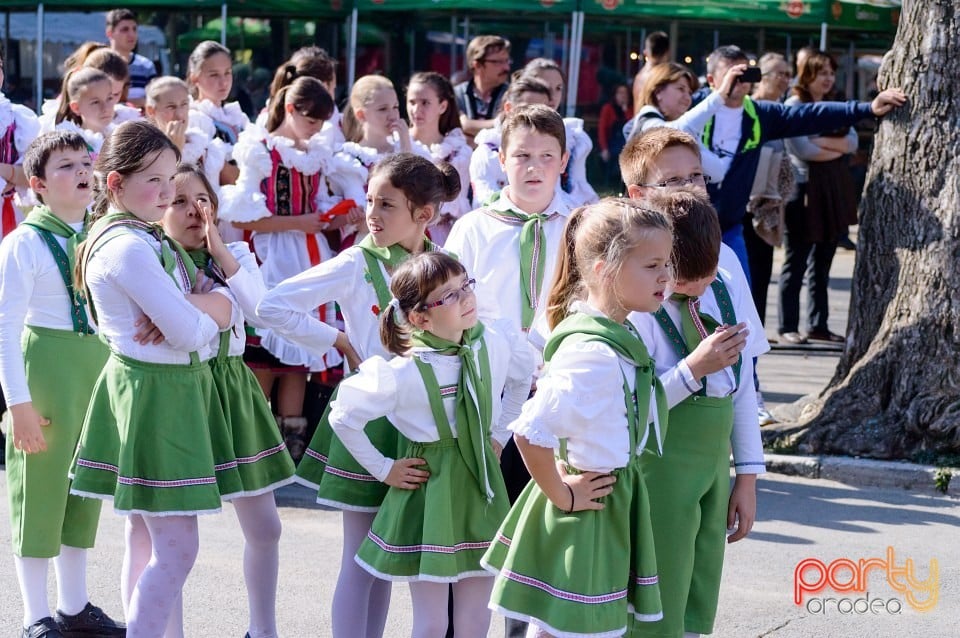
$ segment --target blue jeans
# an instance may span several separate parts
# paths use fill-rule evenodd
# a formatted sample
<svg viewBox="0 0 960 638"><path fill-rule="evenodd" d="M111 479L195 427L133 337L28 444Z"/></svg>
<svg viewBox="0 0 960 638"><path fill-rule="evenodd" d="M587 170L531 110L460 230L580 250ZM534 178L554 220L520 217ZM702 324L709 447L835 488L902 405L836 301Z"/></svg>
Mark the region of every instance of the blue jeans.
<svg viewBox="0 0 960 638"><path fill-rule="evenodd" d="M751 281L750 269L742 223L736 225L723 232L721 241L734 251L742 267L749 285Z"/></svg>

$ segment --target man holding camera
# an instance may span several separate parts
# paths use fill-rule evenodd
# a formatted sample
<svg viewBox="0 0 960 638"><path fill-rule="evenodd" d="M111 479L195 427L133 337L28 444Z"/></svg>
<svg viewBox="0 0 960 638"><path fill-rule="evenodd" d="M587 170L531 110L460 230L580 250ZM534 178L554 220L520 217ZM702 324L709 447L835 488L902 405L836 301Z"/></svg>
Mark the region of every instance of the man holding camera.
<svg viewBox="0 0 960 638"><path fill-rule="evenodd" d="M858 121L872 116L879 117L904 104L906 97L899 89L884 90L871 102L816 102L787 107L777 102L750 100L749 95L757 78L745 72L727 95L723 105L704 127L701 144L723 158L727 167L722 182L708 184L707 188L712 202L717 211L725 243L736 253L748 277L750 273L750 262L744 237L743 220L759 160L761 147L770 140L806 135L812 135L853 125ZM709 56L707 66L707 81L712 90L717 90L729 68L749 62L747 56L737 45L720 46Z"/></svg>

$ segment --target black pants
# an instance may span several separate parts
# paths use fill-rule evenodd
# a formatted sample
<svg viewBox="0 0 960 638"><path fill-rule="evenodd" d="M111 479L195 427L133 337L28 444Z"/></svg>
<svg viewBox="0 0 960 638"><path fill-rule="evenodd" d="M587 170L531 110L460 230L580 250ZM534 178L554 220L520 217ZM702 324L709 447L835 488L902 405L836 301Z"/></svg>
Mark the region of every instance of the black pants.
<svg viewBox="0 0 960 638"><path fill-rule="evenodd" d="M744 220L743 231L750 271L751 292L754 303L762 324L765 324L765 316L768 294L768 290L772 273L774 253L774 248L757 235L752 225L752 215L747 215Z"/></svg>
<svg viewBox="0 0 960 638"><path fill-rule="evenodd" d="M785 258L779 282L779 324L778 333L798 332L800 308L799 300L801 287L806 281L808 292L808 331L826 332L828 328L829 305L828 296L829 274L837 247L837 238L815 242L808 241L795 231L791 233L790 224L787 225L784 237ZM788 209L795 206L803 207L803 198L799 197L788 205Z"/></svg>

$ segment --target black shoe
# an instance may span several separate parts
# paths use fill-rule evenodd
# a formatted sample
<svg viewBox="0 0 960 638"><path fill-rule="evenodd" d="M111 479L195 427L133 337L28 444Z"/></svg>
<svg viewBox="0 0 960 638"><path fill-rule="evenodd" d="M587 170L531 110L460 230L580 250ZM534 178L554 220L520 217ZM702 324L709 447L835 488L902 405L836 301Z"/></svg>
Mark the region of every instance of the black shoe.
<svg viewBox="0 0 960 638"><path fill-rule="evenodd" d="M838 247L851 251L856 251L856 245L849 237L845 236L838 239Z"/></svg>
<svg viewBox="0 0 960 638"><path fill-rule="evenodd" d="M58 624L53 618L48 616L23 629L21 638L64 638L61 632Z"/></svg>
<svg viewBox="0 0 960 638"><path fill-rule="evenodd" d="M57 610L56 615L56 621L59 625L63 638L81 638L94 637L101 638L126 637L126 628L124 624L114 621L99 608L88 602L82 611L75 615L67 615Z"/></svg>
<svg viewBox="0 0 960 638"><path fill-rule="evenodd" d="M846 340L844 337L828 330L821 331L821 330L809 331L806 337L810 340L833 343L842 343Z"/></svg>

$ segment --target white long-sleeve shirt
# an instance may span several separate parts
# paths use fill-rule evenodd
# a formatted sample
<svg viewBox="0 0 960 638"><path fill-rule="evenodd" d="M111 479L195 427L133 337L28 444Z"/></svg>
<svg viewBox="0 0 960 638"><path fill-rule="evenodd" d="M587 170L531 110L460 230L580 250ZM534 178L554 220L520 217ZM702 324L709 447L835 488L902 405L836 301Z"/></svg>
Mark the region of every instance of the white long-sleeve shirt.
<svg viewBox="0 0 960 638"><path fill-rule="evenodd" d="M410 357L396 357L389 361L381 357L372 357L360 366L358 374L346 379L341 383L329 417L331 427L358 462L380 481L384 481L395 460L384 456L373 446L363 431L367 423L384 416L408 439L415 442L434 442L440 439L423 380L413 357L418 357L433 368L440 388L458 385L461 365L459 357L417 351ZM503 446L511 435L506 426L515 419L528 394L535 365L531 352L522 342L522 337L512 330L508 322L496 322L485 326L484 337L490 363L492 406L491 437ZM442 401L453 436L457 437L454 392Z"/></svg>
<svg viewBox="0 0 960 638"><path fill-rule="evenodd" d="M197 352L201 360L210 358L210 344L220 329L212 318L198 309L185 298L185 293L164 269L160 261L161 249L159 241L151 235L138 229L120 228L108 232L114 237L107 237L86 263L86 282L96 311L101 333L112 351L144 362L170 364L189 364L189 352ZM135 324L143 315L147 316L166 338L161 344L139 344L133 339L138 330Z"/></svg>
<svg viewBox="0 0 960 638"><path fill-rule="evenodd" d="M25 325L68 331L74 330L71 315L72 304L62 277L48 246L35 229L20 225L0 243L0 382L8 406L31 402L31 397L27 384L21 341L22 332ZM55 236L61 247L66 248L66 238ZM82 222L70 225L77 231L83 226ZM96 327L90 317L92 328Z"/></svg>
<svg viewBox="0 0 960 638"><path fill-rule="evenodd" d="M726 285L737 321L746 323L750 332L742 357L738 388L733 370L729 367L706 377L706 395L712 397L733 396L734 421L731 437L735 468L738 474L757 474L766 472L757 413L756 395L753 378L753 359L770 350L741 267L735 255L730 249L721 249L719 275ZM685 361L678 356L672 343L651 313L634 313L629 317L656 364L656 371L666 391L668 404L671 408L701 389L701 379L694 377ZM708 287L700 299L700 311L723 323L720 308L712 289ZM668 299L662 305L675 326L681 327L680 305ZM670 446L669 435L665 445Z"/></svg>

